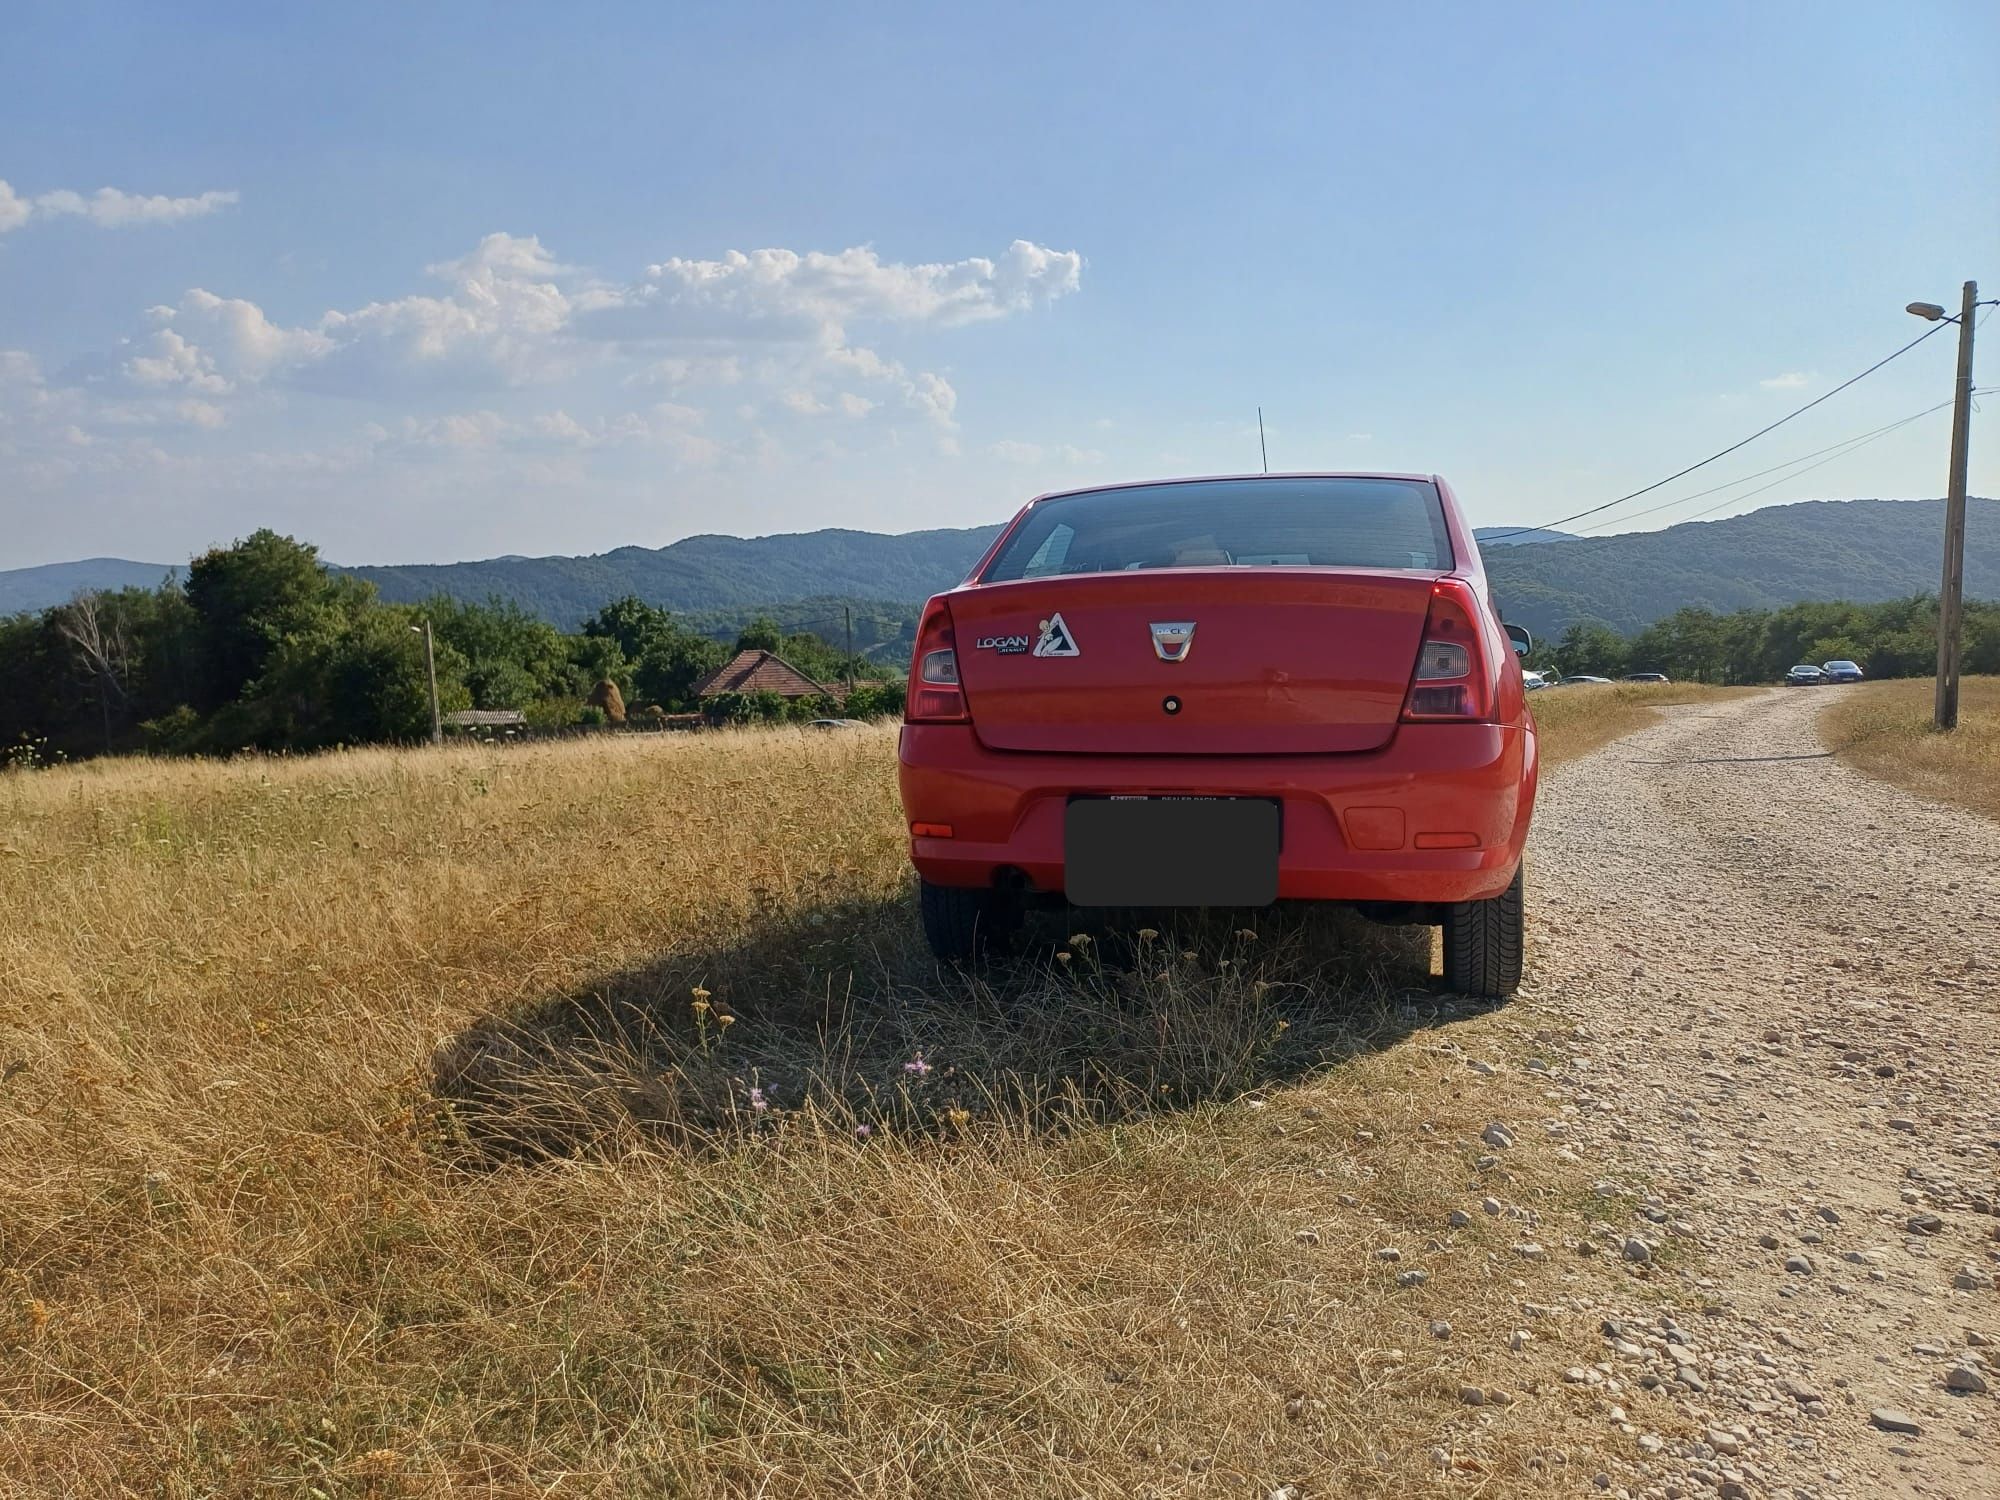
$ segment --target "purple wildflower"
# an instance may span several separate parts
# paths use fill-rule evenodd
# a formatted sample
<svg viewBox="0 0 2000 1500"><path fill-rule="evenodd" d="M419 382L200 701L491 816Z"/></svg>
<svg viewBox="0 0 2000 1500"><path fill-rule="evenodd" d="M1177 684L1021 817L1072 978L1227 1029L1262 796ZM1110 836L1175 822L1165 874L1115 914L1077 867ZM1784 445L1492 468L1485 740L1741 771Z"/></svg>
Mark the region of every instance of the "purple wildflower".
<svg viewBox="0 0 2000 1500"><path fill-rule="evenodd" d="M923 1077L931 1071L931 1066L925 1059L920 1049L912 1059L903 1065L903 1072L918 1077Z"/></svg>
<svg viewBox="0 0 2000 1500"><path fill-rule="evenodd" d="M866 1123L856 1126L855 1133L857 1140L865 1142L872 1137L872 1127Z"/></svg>
<svg viewBox="0 0 2000 1500"><path fill-rule="evenodd" d="M753 1086L749 1091L748 1099L750 1107L754 1112L762 1113L768 1109L768 1102L761 1087Z"/></svg>

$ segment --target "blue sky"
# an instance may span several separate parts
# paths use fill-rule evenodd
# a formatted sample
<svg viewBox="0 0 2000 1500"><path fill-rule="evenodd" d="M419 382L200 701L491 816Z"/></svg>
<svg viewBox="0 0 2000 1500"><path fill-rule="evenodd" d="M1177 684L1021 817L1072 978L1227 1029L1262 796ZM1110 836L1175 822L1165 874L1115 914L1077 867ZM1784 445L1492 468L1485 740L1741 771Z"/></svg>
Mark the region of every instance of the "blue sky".
<svg viewBox="0 0 2000 1500"><path fill-rule="evenodd" d="M1080 482L1256 467L1255 406L1265 407L1274 468L1432 469L1450 476L1480 524L1540 522L1637 487L1757 428L1921 332L1903 303L1955 300L1968 275L2000 296L2000 10L1979 0L1887 5L857 5L177 4L11 1L0 29L0 568L103 553L170 562L264 524L314 540L335 561L411 561L661 544L691 533L964 525L1000 519L1035 491ZM1825 407L1648 502L1667 500L1870 431L1950 396L1949 330ZM1942 493L1949 419L1942 411L1739 502ZM2000 423L1975 418L1973 490L2000 494ZM1665 525L1733 491L1625 524Z"/></svg>

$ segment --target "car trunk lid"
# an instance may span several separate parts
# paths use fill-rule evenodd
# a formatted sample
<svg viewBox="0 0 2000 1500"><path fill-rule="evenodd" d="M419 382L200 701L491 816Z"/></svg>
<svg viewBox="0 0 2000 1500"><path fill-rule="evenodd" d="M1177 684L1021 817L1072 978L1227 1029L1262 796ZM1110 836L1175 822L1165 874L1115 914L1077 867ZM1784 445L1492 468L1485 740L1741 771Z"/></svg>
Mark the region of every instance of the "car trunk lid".
<svg viewBox="0 0 2000 1500"><path fill-rule="evenodd" d="M949 596L962 679L976 735L990 748L1013 751L1148 755L1349 753L1378 749L1394 735L1422 642L1435 571L1221 567L1078 575L975 586Z"/></svg>

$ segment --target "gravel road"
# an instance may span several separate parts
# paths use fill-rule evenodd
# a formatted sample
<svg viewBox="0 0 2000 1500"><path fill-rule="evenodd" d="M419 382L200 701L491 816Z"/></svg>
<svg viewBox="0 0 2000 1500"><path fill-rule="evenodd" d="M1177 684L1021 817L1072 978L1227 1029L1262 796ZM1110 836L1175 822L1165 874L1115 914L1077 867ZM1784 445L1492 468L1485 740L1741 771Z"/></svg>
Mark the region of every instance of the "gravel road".
<svg viewBox="0 0 2000 1500"><path fill-rule="evenodd" d="M1629 1458L1592 1477L1600 1489L1635 1495L2000 1497L2000 1117L2000 823L1918 799L1840 766L1825 754L1813 721L1834 690L1773 690L1757 697L1668 708L1665 721L1547 776L1530 853L1531 1006L1575 1020L1550 1079L1570 1147L1604 1174L1594 1244L1625 1262L1624 1296L1604 1310L1602 1359L1566 1372L1629 1437Z"/></svg>

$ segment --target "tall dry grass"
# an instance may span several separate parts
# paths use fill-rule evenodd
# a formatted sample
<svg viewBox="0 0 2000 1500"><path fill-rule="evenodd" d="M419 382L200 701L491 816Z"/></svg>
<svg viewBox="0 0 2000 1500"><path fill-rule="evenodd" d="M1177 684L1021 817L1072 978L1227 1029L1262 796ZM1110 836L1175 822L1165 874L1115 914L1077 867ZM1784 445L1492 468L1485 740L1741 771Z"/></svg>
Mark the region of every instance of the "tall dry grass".
<svg viewBox="0 0 2000 1500"><path fill-rule="evenodd" d="M1843 761L1920 795L1965 806L1993 817L2000 817L2000 677L1962 678L1959 728L1944 734L1933 729L1934 683L1931 679L1887 681L1826 689L1838 695L1820 721L1824 739Z"/></svg>
<svg viewBox="0 0 2000 1500"><path fill-rule="evenodd" d="M1525 1354L1506 1348L1526 1301L1571 1304L1597 1264L1567 1251L1592 1211L1573 1164L1526 1123L1547 1109L1526 1075L1477 1076L1464 1055L1560 1054L1561 1034L1529 1004L1489 1014L1433 993L1424 945L1403 934L1293 914L1109 943L1051 929L1017 966L973 981L936 970L914 936L887 731L822 735L783 731L211 763L105 762L0 778L0 1484L7 1494L1181 1495L1301 1485L1305 1495L1535 1492L1604 1439L1548 1372L1595 1344L1592 1319L1550 1317ZM1477 1168L1479 1130L1496 1115L1521 1127L1504 1167ZM1446 1224L1488 1190L1537 1218ZM1464 1382L1503 1385L1522 1399L1472 1411L1457 1396ZM1548 1262L1519 1261L1511 1245L1530 1232L1552 1246Z"/></svg>

